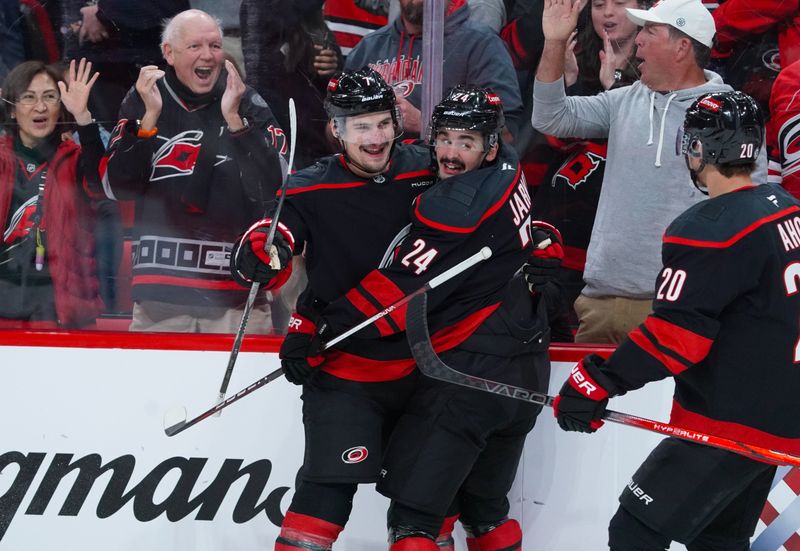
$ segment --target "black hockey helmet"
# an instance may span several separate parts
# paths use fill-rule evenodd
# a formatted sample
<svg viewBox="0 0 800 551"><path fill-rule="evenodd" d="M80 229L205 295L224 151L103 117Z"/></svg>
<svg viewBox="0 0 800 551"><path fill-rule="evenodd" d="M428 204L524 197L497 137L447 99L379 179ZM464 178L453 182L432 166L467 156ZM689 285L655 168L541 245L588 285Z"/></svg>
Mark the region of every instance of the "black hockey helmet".
<svg viewBox="0 0 800 551"><path fill-rule="evenodd" d="M706 163L716 165L740 165L755 162L762 146L764 133L764 123L761 111L754 99L739 91L707 93L696 100L687 110L684 123L678 134L678 155L691 155L698 142L702 145L702 160Z"/></svg>
<svg viewBox="0 0 800 551"><path fill-rule="evenodd" d="M327 94L324 105L329 118L334 120L338 118L385 111L390 111L395 125L400 125L399 115L394 91L384 80L378 72L368 66L361 69L345 71L332 78L329 82L327 89Z"/></svg>
<svg viewBox="0 0 800 551"><path fill-rule="evenodd" d="M504 125L504 118L501 99L489 89L476 86L458 85L449 91L444 100L434 107L431 119L430 134L430 142L433 142L438 131L445 128L450 129L472 130L481 132L488 141L489 148L497 143L499 134Z"/></svg>

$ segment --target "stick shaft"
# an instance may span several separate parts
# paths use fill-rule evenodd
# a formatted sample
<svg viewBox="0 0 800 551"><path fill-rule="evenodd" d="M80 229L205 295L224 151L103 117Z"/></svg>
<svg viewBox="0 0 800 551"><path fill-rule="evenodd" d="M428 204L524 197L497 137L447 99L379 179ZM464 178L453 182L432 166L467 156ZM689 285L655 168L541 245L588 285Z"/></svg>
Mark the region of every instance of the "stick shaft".
<svg viewBox="0 0 800 551"><path fill-rule="evenodd" d="M437 276L436 276L423 286L400 299L394 303L348 330L333 338L325 344L324 350L330 348L381 318L387 315L401 307L410 301L415 297L428 291L442 284L470 268L478 263L487 259L491 256L492 252L489 247L483 247L480 251L453 266Z"/></svg>
<svg viewBox="0 0 800 551"><path fill-rule="evenodd" d="M260 282L253 282L250 289L244 309L229 357L227 365L219 391L218 402L224 399L244 337L247 324L257 295L260 288ZM269 253L274 240L280 214L285 200L289 177L288 173L279 192L280 196L270 226L265 246L265 250ZM292 169L296 148L297 125L296 120L296 110L293 98L289 98L289 107L291 140L288 164L289 174Z"/></svg>

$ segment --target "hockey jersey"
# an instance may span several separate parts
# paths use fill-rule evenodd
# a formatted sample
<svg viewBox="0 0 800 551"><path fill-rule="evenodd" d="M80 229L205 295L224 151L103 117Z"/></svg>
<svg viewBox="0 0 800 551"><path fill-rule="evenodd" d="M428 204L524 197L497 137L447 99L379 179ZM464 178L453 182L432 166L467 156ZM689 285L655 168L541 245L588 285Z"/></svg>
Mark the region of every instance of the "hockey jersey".
<svg viewBox="0 0 800 551"><path fill-rule="evenodd" d="M387 172L371 178L363 178L350 172L341 154L325 158L315 164L290 176L285 203L279 221L288 228L295 240L295 254L305 254L308 285L297 300L297 312L314 320L327 304L342 296L359 282L363 275L378 267L394 237L408 224L410 207L414 198L434 183L429 147L399 143L395 146ZM393 380L409 373L414 365L405 337L397 335L384 339L363 339L358 336L327 352L323 369L340 378L365 381Z"/></svg>
<svg viewBox="0 0 800 551"><path fill-rule="evenodd" d="M780 184L794 196L800 198L800 101L798 101L798 89L800 89L800 60L787 67L780 73L774 84L770 102L771 119L767 124L767 145L769 153L769 173L770 183Z"/></svg>
<svg viewBox="0 0 800 551"><path fill-rule="evenodd" d="M428 320L434 347L441 352L464 344L505 301L518 303L522 321L531 323L540 338L544 338L544 325L537 325L537 315L526 286L516 287L517 295L509 296L510 281L533 251L530 229L531 200L516 156L510 148L503 148L500 156L492 165L442 180L417 198L412 209L411 226L401 236L383 268L372 271L342 297L324 309L323 318L337 334L371 316L408 294L424 286L428 281L487 246L493 251L490 258L428 292ZM404 331L406 308L401 307L361 331L361 339L393 336ZM500 331L492 343L492 353L511 356L527 352L514 350L511 340L504 342L504 335Z"/></svg>
<svg viewBox="0 0 800 551"><path fill-rule="evenodd" d="M272 203L283 178L280 154L286 149L285 137L265 101L248 86L238 112L250 123L247 130L233 134L229 132L220 107L221 90L216 100L197 105L184 100L169 68L167 77L157 82L164 106L157 123L157 136L139 139L126 125L141 118L145 111L144 104L134 88L129 92L120 109L121 118L111 137L108 150L101 166L104 193L111 199L135 200L132 282L134 300L154 300L186 305L235 307L245 303L248 292L232 280L229 269L230 252L237 235L255 219L261 218ZM226 83L225 70L217 82Z"/></svg>
<svg viewBox="0 0 800 551"><path fill-rule="evenodd" d="M678 217L668 228L663 239L663 267L656 282L654 312L624 341L609 359L606 373L623 391L638 388L648 382L673 376L676 384L670 422L678 426L795 454L800 453L799 400L800 384L800 202L776 186L762 185L740 189L697 204Z"/></svg>

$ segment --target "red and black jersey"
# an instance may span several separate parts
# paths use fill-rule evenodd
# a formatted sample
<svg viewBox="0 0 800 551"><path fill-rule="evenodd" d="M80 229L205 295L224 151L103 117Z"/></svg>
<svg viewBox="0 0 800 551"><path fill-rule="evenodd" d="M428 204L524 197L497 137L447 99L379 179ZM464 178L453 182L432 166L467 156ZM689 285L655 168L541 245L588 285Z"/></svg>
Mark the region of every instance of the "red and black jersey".
<svg viewBox="0 0 800 551"><path fill-rule="evenodd" d="M393 239L409 222L409 210L415 197L434 184L429 147L399 143L395 147L387 172L372 178L364 178L351 173L340 154L325 158L315 164L290 176L286 200L279 220L295 237L295 254L305 253L308 285L298 300L297 311L312 319L327 304L342 296L359 282L364 275L379 267L389 245ZM326 354L325 370L342 378L367 381L392 380L410 372L414 365L404 336L398 335L385 339L352 339Z"/></svg>
<svg viewBox="0 0 800 551"><path fill-rule="evenodd" d="M413 206L411 223L384 268L373 270L342 298L328 306L322 314L336 334L362 321L424 285L431 279L487 246L492 250L492 257L429 292L428 319L434 345L439 352L455 347L467 340L500 305L507 293L509 283L531 253L530 220L531 199L516 156L510 148L503 148L500 156L492 165L442 180L417 198ZM404 331L406 309L402 307L362 330L361 339L395 336ZM527 289L518 301L531 300Z"/></svg>
<svg viewBox="0 0 800 551"><path fill-rule="evenodd" d="M608 375L624 390L636 389L648 382L674 376L675 389L671 420L675 425L796 454L800 452L800 400L800 273L800 203L782 189L769 185L743 188L697 204L678 217L668 228L663 239L663 267L656 281L654 311L610 357Z"/></svg>
<svg viewBox="0 0 800 551"><path fill-rule="evenodd" d="M329 29L334 33L337 43L341 49L343 55L347 56L352 49L359 43L362 38L371 32L387 24L387 16L373 14L357 6L353 0L327 0L323 6L323 15Z"/></svg>
<svg viewBox="0 0 800 551"><path fill-rule="evenodd" d="M589 244L603 180L608 146L606 141L589 141L583 140L570 143L549 136L547 142L557 147L552 148L538 147L538 153L542 156L547 155L548 170L541 183L535 186L533 205L533 219L549 222L558 228L563 240L564 256L562 267L583 272L586 261L586 252Z"/></svg>
<svg viewBox="0 0 800 551"><path fill-rule="evenodd" d="M800 86L800 60L781 71L773 86L770 104L771 118L767 124L767 142L769 157L769 177L771 183L780 184L794 196L800 198L800 101L798 101L798 90Z"/></svg>
<svg viewBox="0 0 800 551"><path fill-rule="evenodd" d="M104 192L109 199L135 201L132 283L133 300L154 300L180 304L235 307L245 303L247 291L231 279L229 267L230 252L237 235L254 220L264 215L282 181L280 153L285 152L286 140L268 104L249 86L241 99L239 114L248 121L248 129L235 133L230 133L221 110L221 94L201 105L192 105L182 98L180 89L170 83L170 74L156 83L164 104L157 123L157 135L147 138L137 137L133 123L144 115L145 107L138 93L132 88L120 108L121 119L111 136L107 153L100 165ZM225 72L218 82L225 83Z"/></svg>

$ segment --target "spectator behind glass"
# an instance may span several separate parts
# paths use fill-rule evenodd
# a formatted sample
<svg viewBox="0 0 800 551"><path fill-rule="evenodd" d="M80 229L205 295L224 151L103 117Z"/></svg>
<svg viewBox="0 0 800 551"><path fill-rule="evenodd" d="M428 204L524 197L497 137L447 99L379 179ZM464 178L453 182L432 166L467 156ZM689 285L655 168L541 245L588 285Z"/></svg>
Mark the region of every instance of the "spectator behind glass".
<svg viewBox="0 0 800 551"><path fill-rule="evenodd" d="M511 60L500 38L486 26L472 23L469 19L469 9L464 0L448 0L444 24L442 89L447 90L459 84L469 84L493 89L501 99L504 106L507 127L504 131L504 139L512 139L519 125L522 104L517 80ZM356 69L369 65L378 71L388 84L394 87L398 96L398 103L403 115L405 133L413 137L418 136L422 127L420 116L422 81L422 37L424 0L400 0L401 14L399 18L367 36L349 54L345 64L348 69Z"/></svg>
<svg viewBox="0 0 800 551"><path fill-rule="evenodd" d="M565 50L584 2L564 0L546 0L543 21L545 43L534 86L533 126L541 132L558 136L608 140L607 162L589 246L584 274L585 286L574 306L580 322L575 342L618 343L650 313L654 294L653 282L661 267L659 243L666 226L681 212L704 197L692 184L681 158L672 155L672 139L683 121L686 108L703 93L732 90L716 73L702 70L707 62L714 33L713 18L699 0L664 0L649 10L626 9L632 22L645 25L636 37L637 55L640 60L641 79L630 86L588 97L566 96L563 81ZM762 150L756 178L766 178L766 158Z"/></svg>
<svg viewBox="0 0 800 551"><path fill-rule="evenodd" d="M800 199L800 59L781 71L773 86L770 104L772 116L767 126L767 143L770 155L769 176L770 183L779 184L795 197Z"/></svg>
<svg viewBox="0 0 800 551"><path fill-rule="evenodd" d="M66 58L86 57L101 74L89 103L95 118L110 131L116 122L119 107L126 93L136 80L141 66L156 65L162 61L159 46L162 21L190 7L188 0L99 0L95 3L88 3L84 0L63 0L62 9L66 32L64 49Z"/></svg>
<svg viewBox="0 0 800 551"><path fill-rule="evenodd" d="M253 89L246 87L230 61L224 61L220 28L214 19L201 10L186 10L166 23L161 48L168 65L165 71L155 66L143 66L135 86L127 95L120 109L121 120L113 132L105 161L104 190L110 199L135 200L132 331L234 332L238 326L248 292L232 281L228 270L230 246L239 232L264 214L282 180L284 164L278 151L286 146L282 132L266 102ZM269 307L261 296L250 317L249 331L267 332L271 329Z"/></svg>
<svg viewBox="0 0 800 551"><path fill-rule="evenodd" d="M525 153L526 166L546 167L544 178L537 177L538 170L528 170L528 183L536 187L533 205L533 219L550 222L560 230L564 243L564 258L557 277L563 287L565 308L570 326L577 329L577 317L572 306L583 287L583 269L605 169L607 140L560 140L552 136L543 139L537 139ZM646 7L643 3L635 1L596 0L584 9L590 11L590 24L573 33L566 49L565 74L568 95L593 95L609 89L629 85L639 78L634 58L635 48L634 40L639 28L627 17L626 8ZM553 340L571 340L571 334L554 330Z"/></svg>
<svg viewBox="0 0 800 551"><path fill-rule="evenodd" d="M0 81L4 80L10 69L25 60L25 45L24 38L21 26L21 17L19 4L18 0L0 0Z"/></svg>
<svg viewBox="0 0 800 551"><path fill-rule="evenodd" d="M719 71L730 85L750 95L756 100L768 119L770 94L774 81L782 67L787 67L800 59L800 5L797 1L774 0L724 0L713 12L717 33L712 51L712 67Z"/></svg>
<svg viewBox="0 0 800 551"><path fill-rule="evenodd" d="M328 80L341 66L341 55L332 33L326 26L322 16L322 0L243 0L240 12L247 81L271 106L282 128L289 129L288 100L292 97L296 103L298 123L298 146L295 159L295 168L300 169L312 164L319 158L333 153L335 147L326 138L327 116L323 107L323 101Z"/></svg>
<svg viewBox="0 0 800 551"><path fill-rule="evenodd" d="M65 83L59 69L37 61L24 62L13 69L3 83L3 102L6 106L6 132L0 139L0 218L3 224L3 237L0 243L0 319L42 322L33 326L74 328L91 324L103 309L96 272L93 205L85 190L90 185L99 186L98 166L104 152L98 130L87 107L89 95L98 75L92 76L91 64L82 60L77 66L72 60ZM82 146L63 138L64 109L74 116Z"/></svg>

